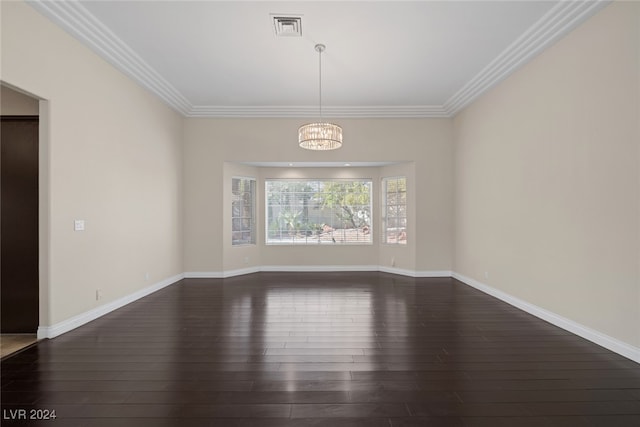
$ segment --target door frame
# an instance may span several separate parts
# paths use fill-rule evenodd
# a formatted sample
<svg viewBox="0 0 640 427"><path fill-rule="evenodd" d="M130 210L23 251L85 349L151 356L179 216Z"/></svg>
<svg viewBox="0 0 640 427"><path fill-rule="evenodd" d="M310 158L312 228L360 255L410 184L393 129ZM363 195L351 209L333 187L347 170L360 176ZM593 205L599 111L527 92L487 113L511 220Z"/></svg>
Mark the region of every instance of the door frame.
<svg viewBox="0 0 640 427"><path fill-rule="evenodd" d="M37 335L37 339L49 338L47 331L52 319L51 315L50 304L52 292L51 287L52 282L51 277L51 191L50 161L51 109L50 101L26 89L1 80L1 85L30 97L38 101L38 116L39 120L38 131L38 270L39 306L38 311L39 315Z"/></svg>

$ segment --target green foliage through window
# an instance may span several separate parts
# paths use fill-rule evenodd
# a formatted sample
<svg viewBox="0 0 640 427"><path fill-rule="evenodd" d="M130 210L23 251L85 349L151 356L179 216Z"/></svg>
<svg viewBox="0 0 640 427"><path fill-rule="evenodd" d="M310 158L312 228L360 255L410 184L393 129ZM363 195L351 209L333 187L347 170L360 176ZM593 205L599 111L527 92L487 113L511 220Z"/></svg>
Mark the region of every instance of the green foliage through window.
<svg viewBox="0 0 640 427"><path fill-rule="evenodd" d="M266 180L267 224L266 244L372 244L371 221L372 180Z"/></svg>
<svg viewBox="0 0 640 427"><path fill-rule="evenodd" d="M232 245L252 244L256 244L255 231L255 217L256 183L255 179L251 178L232 178Z"/></svg>

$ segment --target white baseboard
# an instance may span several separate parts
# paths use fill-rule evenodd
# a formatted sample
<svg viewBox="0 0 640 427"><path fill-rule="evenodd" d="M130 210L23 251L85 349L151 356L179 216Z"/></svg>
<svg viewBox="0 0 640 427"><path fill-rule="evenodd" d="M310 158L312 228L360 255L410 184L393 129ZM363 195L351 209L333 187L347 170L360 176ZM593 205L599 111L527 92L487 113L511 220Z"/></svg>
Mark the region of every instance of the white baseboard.
<svg viewBox="0 0 640 427"><path fill-rule="evenodd" d="M51 326L39 326L37 333L38 339L49 338L54 338L94 320L139 299L151 294L184 278L224 278L263 271L268 272L320 272L351 271L378 271L413 277L452 277L470 286L550 323L617 353L640 364L640 348L633 346L530 303L487 285L476 280L458 273L450 271L417 271L373 265L347 266L279 266L273 265L231 270L220 272L187 272L170 277L144 289L58 323Z"/></svg>
<svg viewBox="0 0 640 427"><path fill-rule="evenodd" d="M214 278L219 279L226 278L248 274L255 273L261 271L259 267L250 267L250 268L227 270L220 272L188 272L184 273L184 278Z"/></svg>
<svg viewBox="0 0 640 427"><path fill-rule="evenodd" d="M272 265L270 266L259 266L242 269L228 270L220 272L189 272L185 273L185 278L217 278L219 279L232 277L259 272L325 272L348 271L378 271L378 266L298 266Z"/></svg>
<svg viewBox="0 0 640 427"><path fill-rule="evenodd" d="M452 272L443 270L439 271L420 271L404 269L401 269L394 267L379 266L377 271L388 273L418 278L447 278L452 276Z"/></svg>
<svg viewBox="0 0 640 427"><path fill-rule="evenodd" d="M634 361L640 364L640 348L638 348L571 320L518 298L468 277L454 272L452 277L470 286L507 303L539 318L599 345Z"/></svg>
<svg viewBox="0 0 640 427"><path fill-rule="evenodd" d="M223 273L221 272L188 272L184 273L184 278L190 279L191 278L217 278L215 279L223 278Z"/></svg>
<svg viewBox="0 0 640 427"><path fill-rule="evenodd" d="M39 326L37 333L37 339L50 338L54 338L99 318L111 312L170 285L182 279L185 274L179 274L163 280L143 289L121 298L65 320L51 326Z"/></svg>
<svg viewBox="0 0 640 427"><path fill-rule="evenodd" d="M361 272L378 271L378 265L302 265L268 265L260 267L260 271L267 272L347 272L351 271L356 272Z"/></svg>
<svg viewBox="0 0 640 427"><path fill-rule="evenodd" d="M225 278L259 272L362 272L383 272L418 278L441 277L452 277L452 271L419 271L374 265L306 265L264 265L244 269L228 270L220 272L188 272L184 274L184 278Z"/></svg>
<svg viewBox="0 0 640 427"><path fill-rule="evenodd" d="M451 278L452 276L452 272L450 271L416 271L415 273L415 277L420 278Z"/></svg>

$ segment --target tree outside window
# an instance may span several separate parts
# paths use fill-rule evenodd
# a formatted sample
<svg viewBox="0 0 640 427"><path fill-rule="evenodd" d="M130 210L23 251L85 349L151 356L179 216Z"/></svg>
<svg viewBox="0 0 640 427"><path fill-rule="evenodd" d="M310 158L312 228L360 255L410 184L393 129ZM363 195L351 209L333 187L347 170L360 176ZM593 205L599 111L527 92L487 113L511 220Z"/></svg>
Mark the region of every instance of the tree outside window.
<svg viewBox="0 0 640 427"><path fill-rule="evenodd" d="M266 180L267 213L266 218L267 244L371 244L371 204L372 180L319 180Z"/></svg>

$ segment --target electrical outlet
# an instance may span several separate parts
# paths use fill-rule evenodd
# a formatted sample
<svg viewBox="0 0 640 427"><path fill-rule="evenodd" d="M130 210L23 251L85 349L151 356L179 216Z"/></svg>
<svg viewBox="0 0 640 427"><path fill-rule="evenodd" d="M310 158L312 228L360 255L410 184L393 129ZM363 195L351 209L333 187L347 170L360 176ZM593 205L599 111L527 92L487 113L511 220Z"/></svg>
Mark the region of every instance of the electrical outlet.
<svg viewBox="0 0 640 427"><path fill-rule="evenodd" d="M484 272L484 277L485 279L489 279L489 272L487 271Z"/></svg>
<svg viewBox="0 0 640 427"><path fill-rule="evenodd" d="M150 277L150 273L148 272L147 271L144 275L144 280L147 281L148 281Z"/></svg>
<svg viewBox="0 0 640 427"><path fill-rule="evenodd" d="M249 259L248 255L247 257L244 257L244 264L249 264L250 257Z"/></svg>
<svg viewBox="0 0 640 427"><path fill-rule="evenodd" d="M103 291L101 289L97 289L95 295L96 301L101 300L103 296Z"/></svg>
<svg viewBox="0 0 640 427"><path fill-rule="evenodd" d="M391 266L394 267L395 267L396 263L395 261L395 257L391 257Z"/></svg>

